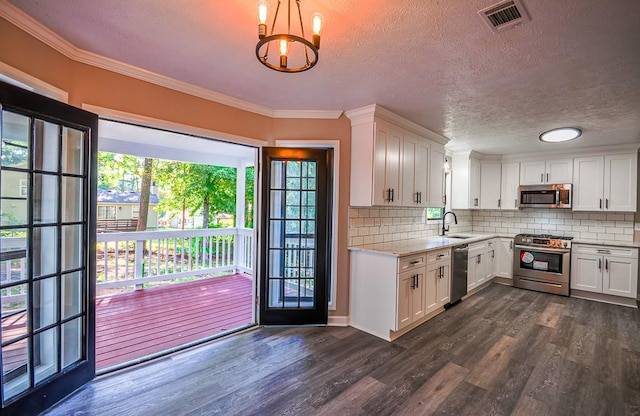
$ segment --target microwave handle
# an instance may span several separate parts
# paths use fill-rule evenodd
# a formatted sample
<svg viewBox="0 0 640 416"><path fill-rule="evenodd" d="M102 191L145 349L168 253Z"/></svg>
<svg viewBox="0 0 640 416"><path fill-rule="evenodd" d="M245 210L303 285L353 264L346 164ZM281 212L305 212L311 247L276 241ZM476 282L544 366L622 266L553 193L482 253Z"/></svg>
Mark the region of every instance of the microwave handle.
<svg viewBox="0 0 640 416"><path fill-rule="evenodd" d="M560 200L560 189L556 189L556 196L555 198L556 202L556 206L559 206L563 203Z"/></svg>

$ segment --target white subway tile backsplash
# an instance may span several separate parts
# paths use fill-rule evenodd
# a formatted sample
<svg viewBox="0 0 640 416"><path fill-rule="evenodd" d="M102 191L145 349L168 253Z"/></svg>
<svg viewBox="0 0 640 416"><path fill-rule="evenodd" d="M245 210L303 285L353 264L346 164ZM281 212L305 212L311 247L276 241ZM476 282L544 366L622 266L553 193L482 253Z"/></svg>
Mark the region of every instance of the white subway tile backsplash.
<svg viewBox="0 0 640 416"><path fill-rule="evenodd" d="M452 217L448 217L450 232L482 232L506 234L531 233L545 233L560 234L577 238L622 241L634 241L634 214L616 213L591 213L554 210L537 210L527 209L518 211L484 210L457 210L458 225L454 224ZM426 209L416 208L395 208L378 207L374 208L349 208L349 245L358 245L402 240L412 238L423 238L438 235L441 231L442 221L426 221Z"/></svg>

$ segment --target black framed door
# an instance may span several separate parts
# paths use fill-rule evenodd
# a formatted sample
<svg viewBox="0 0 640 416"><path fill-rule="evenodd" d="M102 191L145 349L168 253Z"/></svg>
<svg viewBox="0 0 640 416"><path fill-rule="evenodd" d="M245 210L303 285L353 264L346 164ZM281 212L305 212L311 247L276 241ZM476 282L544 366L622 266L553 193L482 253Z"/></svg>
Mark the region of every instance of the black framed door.
<svg viewBox="0 0 640 416"><path fill-rule="evenodd" d="M2 146L0 164L0 199L2 216L0 222L0 304L2 313L0 366L2 370L0 381L0 399L3 415L36 415L93 378L95 374L95 234L96 157L98 116L10 85L0 82L0 118Z"/></svg>
<svg viewBox="0 0 640 416"><path fill-rule="evenodd" d="M330 264L331 231L330 233L332 199L330 173L332 149L262 148L262 189L260 273L260 325L285 325L326 324L328 317L328 288Z"/></svg>

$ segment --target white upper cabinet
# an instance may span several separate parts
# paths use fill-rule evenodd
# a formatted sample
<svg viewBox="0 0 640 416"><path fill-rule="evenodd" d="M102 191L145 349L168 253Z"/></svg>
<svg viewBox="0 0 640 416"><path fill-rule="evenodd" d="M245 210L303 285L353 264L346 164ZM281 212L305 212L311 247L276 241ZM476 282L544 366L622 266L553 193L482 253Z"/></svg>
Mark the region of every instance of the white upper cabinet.
<svg viewBox="0 0 640 416"><path fill-rule="evenodd" d="M429 207L433 200L438 200L436 207L442 206L443 187L442 182L444 166L442 162L433 164L433 161L444 157L444 145L448 140L416 124L402 118L377 105L373 105L345 112L351 121L351 163L350 206L388 206Z"/></svg>
<svg viewBox="0 0 640 416"><path fill-rule="evenodd" d="M637 184L637 153L574 158L573 211L599 211L622 212L636 212Z"/></svg>
<svg viewBox="0 0 640 416"><path fill-rule="evenodd" d="M503 163L501 171L501 186L500 205L500 209L505 210L517 210L519 206L519 191L518 189L520 181L520 164L517 162L513 162L509 163Z"/></svg>
<svg viewBox="0 0 640 416"><path fill-rule="evenodd" d="M428 207L440 207L444 206L444 164L445 154L444 147L435 143L431 145L430 152L429 172L428 195L428 200L425 205Z"/></svg>
<svg viewBox="0 0 640 416"><path fill-rule="evenodd" d="M470 153L462 153L452 155L452 186L451 205L452 209L480 209L481 168L479 159Z"/></svg>
<svg viewBox="0 0 640 416"><path fill-rule="evenodd" d="M501 205L501 163L492 161L482 161L480 164L480 209L499 209Z"/></svg>
<svg viewBox="0 0 640 416"><path fill-rule="evenodd" d="M427 206L428 193L427 189L429 173L429 156L430 146L426 141L418 138L410 134L405 133L403 137L402 154L402 206L412 206L423 207Z"/></svg>
<svg viewBox="0 0 640 416"><path fill-rule="evenodd" d="M556 159L558 160L536 161L528 161L520 163L520 185L556 184L573 183L573 159Z"/></svg>

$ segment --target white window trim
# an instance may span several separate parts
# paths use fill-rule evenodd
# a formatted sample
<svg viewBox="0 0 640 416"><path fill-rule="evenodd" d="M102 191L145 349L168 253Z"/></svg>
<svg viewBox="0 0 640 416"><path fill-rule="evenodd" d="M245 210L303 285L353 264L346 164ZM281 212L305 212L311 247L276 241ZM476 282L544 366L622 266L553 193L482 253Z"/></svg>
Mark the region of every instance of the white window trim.
<svg viewBox="0 0 640 416"><path fill-rule="evenodd" d="M332 233L331 280L331 300L328 305L328 310L336 310L337 283L338 243L338 225L339 219L338 215L339 207L339 175L340 153L340 140L275 140L276 147L311 148L328 148L333 149L334 153L333 158L333 182L332 186L333 190L332 227Z"/></svg>

